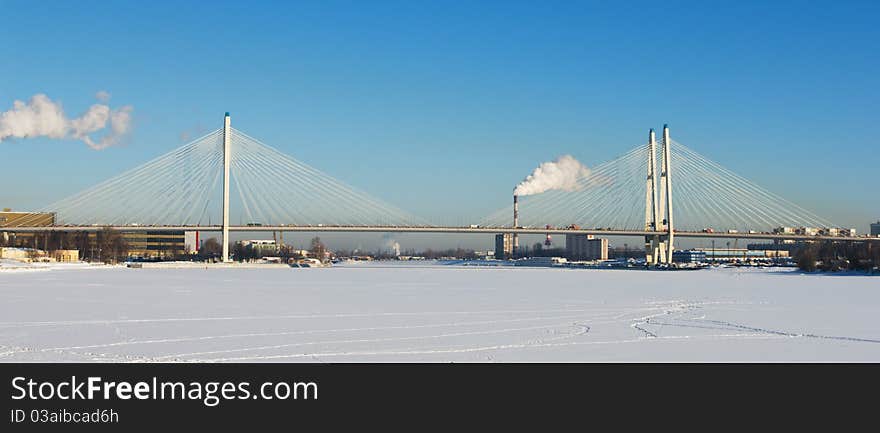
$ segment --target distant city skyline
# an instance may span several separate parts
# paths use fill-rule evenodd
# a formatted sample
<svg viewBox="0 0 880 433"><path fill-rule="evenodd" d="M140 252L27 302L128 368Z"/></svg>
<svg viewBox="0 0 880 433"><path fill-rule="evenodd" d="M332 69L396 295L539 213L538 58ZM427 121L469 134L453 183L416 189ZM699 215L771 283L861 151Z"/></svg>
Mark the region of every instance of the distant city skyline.
<svg viewBox="0 0 880 433"><path fill-rule="evenodd" d="M453 225L468 225L509 204L511 189L540 163L569 153L589 167L607 161L645 141L648 128L671 124L673 138L741 175L837 224L865 233L880 216L876 174L880 159L875 142L880 83L880 62L875 53L880 31L873 21L880 9L875 2L838 2L822 5L779 2L739 2L729 5L579 2L551 5L522 2L482 2L477 4L389 2L362 4L333 1L307 4L218 2L186 4L159 1L148 4L53 4L50 8L24 1L4 1L10 43L0 45L0 54L10 62L0 72L0 114L39 93L61 103L67 118L82 120L104 112L89 107L107 104L106 113L130 113L132 122L104 143L84 144L82 136L92 129L82 121L62 138L5 138L0 143L4 163L0 175L0 207L32 211L143 163L221 125L223 112L231 111L235 127L347 183L417 215ZM406 235L400 248L455 247L491 249L491 237L467 236L449 238ZM352 243L374 251L383 239L352 236ZM116 130L108 117L106 131Z"/></svg>

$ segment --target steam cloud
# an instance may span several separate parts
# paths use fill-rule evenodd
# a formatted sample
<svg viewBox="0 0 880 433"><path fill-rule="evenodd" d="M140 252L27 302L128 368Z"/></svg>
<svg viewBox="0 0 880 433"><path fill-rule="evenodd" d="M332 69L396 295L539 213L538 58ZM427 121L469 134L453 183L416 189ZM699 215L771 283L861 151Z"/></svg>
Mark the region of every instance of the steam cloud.
<svg viewBox="0 0 880 433"><path fill-rule="evenodd" d="M70 138L81 140L93 149L100 150L118 143L131 130L131 114L134 108L129 105L114 109L103 103L93 104L81 117L68 119L63 110L61 103L53 101L45 94L36 94L27 102L17 100L13 102L13 109L0 113L0 142L10 138L23 138L46 137L54 139L63 139ZM103 90L95 94L98 100L106 103L111 95ZM96 140L92 138L91 134L107 129L106 133Z"/></svg>
<svg viewBox="0 0 880 433"><path fill-rule="evenodd" d="M393 251L395 256L400 256L400 244L391 237L391 236L387 234L383 236L383 245L386 250Z"/></svg>
<svg viewBox="0 0 880 433"><path fill-rule="evenodd" d="M545 162L541 164L514 189L514 195L518 195L522 196L536 194L551 190L557 190L574 191L581 188L577 180L590 174L590 170L573 157L569 155L564 155L551 162Z"/></svg>

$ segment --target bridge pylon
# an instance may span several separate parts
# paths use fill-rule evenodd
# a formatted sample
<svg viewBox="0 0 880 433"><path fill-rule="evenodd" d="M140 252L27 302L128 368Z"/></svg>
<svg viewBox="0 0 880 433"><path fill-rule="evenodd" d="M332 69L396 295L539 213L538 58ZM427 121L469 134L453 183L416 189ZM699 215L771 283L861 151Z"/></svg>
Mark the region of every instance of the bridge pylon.
<svg viewBox="0 0 880 433"><path fill-rule="evenodd" d="M645 231L651 231L656 233L645 237L646 264L651 265L666 264L671 265L674 247L674 231L672 213L672 194L670 170L671 160L669 130L668 126L664 124L663 133L663 144L661 158L660 183L658 181L655 132L652 128L649 133L646 185L645 216Z"/></svg>
<svg viewBox="0 0 880 433"><path fill-rule="evenodd" d="M664 220L667 231L666 248L667 248L666 257L666 263L670 265L673 263L674 239L673 209L672 202L671 160L671 142L668 125L664 125L663 130L663 151L662 178L665 200L665 218Z"/></svg>
<svg viewBox="0 0 880 433"><path fill-rule="evenodd" d="M649 132L645 207L645 231L658 231L658 221L660 213L658 199L658 183L656 165L656 137L653 127ZM645 237L645 244L646 262L650 265L656 265L665 260L665 250L660 239L660 235L656 234Z"/></svg>
<svg viewBox="0 0 880 433"><path fill-rule="evenodd" d="M223 180L222 223L222 262L230 262L229 251L229 205L230 173L231 149L231 121L229 113L227 111L224 118L223 137Z"/></svg>

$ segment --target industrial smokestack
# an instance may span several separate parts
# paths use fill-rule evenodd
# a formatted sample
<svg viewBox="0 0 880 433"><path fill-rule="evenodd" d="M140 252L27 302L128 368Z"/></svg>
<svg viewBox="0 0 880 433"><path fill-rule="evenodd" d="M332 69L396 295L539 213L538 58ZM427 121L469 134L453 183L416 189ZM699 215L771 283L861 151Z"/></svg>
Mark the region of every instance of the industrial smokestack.
<svg viewBox="0 0 880 433"><path fill-rule="evenodd" d="M513 199L513 225L515 229L518 225L518 196L514 194Z"/></svg>
<svg viewBox="0 0 880 433"><path fill-rule="evenodd" d="M518 229L518 195L514 194L513 199L513 227ZM514 232L513 237L513 253L517 252L518 248L518 234Z"/></svg>

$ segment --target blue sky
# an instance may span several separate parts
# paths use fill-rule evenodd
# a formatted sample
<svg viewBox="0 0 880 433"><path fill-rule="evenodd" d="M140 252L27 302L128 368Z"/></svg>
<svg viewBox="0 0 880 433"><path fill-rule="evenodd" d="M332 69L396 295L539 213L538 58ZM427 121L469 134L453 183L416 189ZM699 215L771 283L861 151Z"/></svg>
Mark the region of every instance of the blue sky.
<svg viewBox="0 0 880 433"><path fill-rule="evenodd" d="M184 136L220 127L224 111L232 112L234 126L346 182L408 210L453 224L470 222L508 204L511 188L539 163L568 152L589 166L605 161L643 142L648 128L670 123L674 138L740 174L833 221L865 231L880 215L877 185L880 78L878 7L877 2L626 2L363 2L355 1L287 2L56 2L0 1L4 16L0 74L0 112L38 92L62 101L69 116L86 110L100 89L112 93L111 106L134 105L134 129L124 145L95 152L79 141L38 139L0 142L0 207L36 208L76 192L182 144Z"/></svg>

